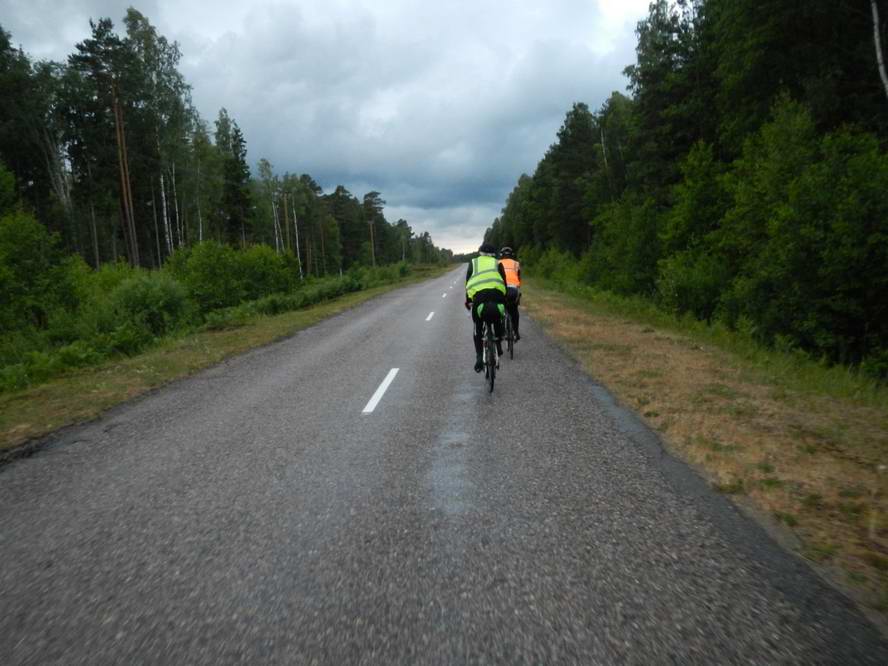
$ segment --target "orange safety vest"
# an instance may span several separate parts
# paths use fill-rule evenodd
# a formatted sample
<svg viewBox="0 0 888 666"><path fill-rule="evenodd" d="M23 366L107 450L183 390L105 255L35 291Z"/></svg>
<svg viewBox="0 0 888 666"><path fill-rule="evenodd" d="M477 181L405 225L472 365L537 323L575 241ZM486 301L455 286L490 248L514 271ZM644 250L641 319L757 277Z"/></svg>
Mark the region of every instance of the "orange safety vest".
<svg viewBox="0 0 888 666"><path fill-rule="evenodd" d="M499 263L504 267L506 278L506 284L510 287L521 287L521 282L519 273L520 269L520 263L513 259L501 259Z"/></svg>

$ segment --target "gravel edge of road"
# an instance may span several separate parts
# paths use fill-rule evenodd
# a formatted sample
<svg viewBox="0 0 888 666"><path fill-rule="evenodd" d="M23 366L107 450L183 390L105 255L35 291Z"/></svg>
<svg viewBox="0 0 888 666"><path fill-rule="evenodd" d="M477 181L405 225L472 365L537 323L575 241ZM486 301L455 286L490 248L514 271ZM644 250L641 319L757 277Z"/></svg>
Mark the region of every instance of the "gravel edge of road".
<svg viewBox="0 0 888 666"><path fill-rule="evenodd" d="M843 589L809 562L786 548L750 513L713 489L704 477L688 463L675 456L656 432L650 428L634 410L624 404L603 384L590 374L563 343L546 332L548 338L571 365L575 366L589 386L596 399L621 433L642 451L645 456L662 474L669 484L682 495L691 499L695 507L718 528L728 543L747 558L757 562L773 572L775 581L780 580L779 590L809 612L817 612L816 600L824 592L838 597L842 605L840 612L863 617L870 628L888 645L888 623L869 609L858 603Z"/></svg>

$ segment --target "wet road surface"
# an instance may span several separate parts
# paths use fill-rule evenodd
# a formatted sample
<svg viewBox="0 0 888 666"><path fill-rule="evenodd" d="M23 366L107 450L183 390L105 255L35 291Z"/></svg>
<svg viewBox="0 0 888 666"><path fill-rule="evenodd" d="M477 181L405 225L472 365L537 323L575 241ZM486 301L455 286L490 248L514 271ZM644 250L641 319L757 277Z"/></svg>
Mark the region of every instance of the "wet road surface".
<svg viewBox="0 0 888 666"><path fill-rule="evenodd" d="M109 413L97 422L63 432L35 455L0 468L0 664L206 663L888 663L888 647L860 613L793 556L786 554L683 465L662 452L654 435L624 411L525 317L514 361L504 360L493 396L474 372L469 316L462 306L461 269L436 280L392 292L271 346L246 354Z"/></svg>

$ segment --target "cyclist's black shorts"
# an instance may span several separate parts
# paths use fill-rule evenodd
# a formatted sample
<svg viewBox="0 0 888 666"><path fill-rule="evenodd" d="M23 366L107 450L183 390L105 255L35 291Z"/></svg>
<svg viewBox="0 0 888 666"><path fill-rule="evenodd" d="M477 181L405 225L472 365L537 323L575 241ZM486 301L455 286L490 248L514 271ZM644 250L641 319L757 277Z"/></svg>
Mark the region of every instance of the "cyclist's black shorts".
<svg viewBox="0 0 888 666"><path fill-rule="evenodd" d="M506 302L510 304L520 304L521 293L519 287L508 286L506 296Z"/></svg>
<svg viewBox="0 0 888 666"><path fill-rule="evenodd" d="M477 317L478 321L483 319L492 323L500 317L502 312L498 306L505 304L505 296L500 291L493 289L489 289L476 292L472 305L473 317ZM482 304L487 307L480 307L481 313L479 313L479 308Z"/></svg>

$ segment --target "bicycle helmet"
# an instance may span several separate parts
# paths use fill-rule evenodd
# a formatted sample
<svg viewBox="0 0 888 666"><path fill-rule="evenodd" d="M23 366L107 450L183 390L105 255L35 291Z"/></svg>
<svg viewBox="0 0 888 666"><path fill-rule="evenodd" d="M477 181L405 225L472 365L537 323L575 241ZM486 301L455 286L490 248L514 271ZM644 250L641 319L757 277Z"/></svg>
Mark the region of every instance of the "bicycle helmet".
<svg viewBox="0 0 888 666"><path fill-rule="evenodd" d="M514 258L514 253L511 247L505 245L500 251L500 256L503 258Z"/></svg>
<svg viewBox="0 0 888 666"><path fill-rule="evenodd" d="M481 254L494 256L496 253L496 248L492 244L484 242L479 248L479 253Z"/></svg>

